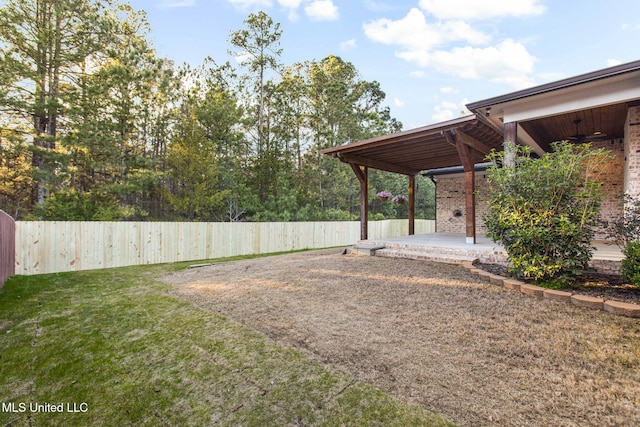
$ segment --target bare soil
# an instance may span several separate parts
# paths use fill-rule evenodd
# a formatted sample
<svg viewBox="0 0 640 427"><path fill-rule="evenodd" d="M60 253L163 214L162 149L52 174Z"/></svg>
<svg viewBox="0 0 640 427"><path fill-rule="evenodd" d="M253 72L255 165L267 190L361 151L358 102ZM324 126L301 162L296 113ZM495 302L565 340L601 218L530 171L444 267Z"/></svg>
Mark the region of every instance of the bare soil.
<svg viewBox="0 0 640 427"><path fill-rule="evenodd" d="M553 301L534 298L480 281L461 267L420 261L344 255L338 250L325 250L218 264L171 274L162 279L175 287L171 292L261 332L282 345L295 347L358 380L366 381L399 398L438 413L463 426L640 426L640 320L621 317Z"/></svg>

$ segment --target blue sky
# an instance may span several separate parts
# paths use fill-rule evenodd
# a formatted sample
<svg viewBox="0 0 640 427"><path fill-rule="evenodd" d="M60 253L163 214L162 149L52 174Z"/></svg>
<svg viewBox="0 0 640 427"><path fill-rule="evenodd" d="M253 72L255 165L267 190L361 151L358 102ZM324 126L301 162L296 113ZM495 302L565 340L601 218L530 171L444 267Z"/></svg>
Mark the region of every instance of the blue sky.
<svg viewBox="0 0 640 427"><path fill-rule="evenodd" d="M319 60L333 53L356 65L363 79L379 81L387 96L385 103L407 129L458 117L467 102L472 102L555 80L640 59L640 0L298 0L129 0L132 7L146 11L152 30L151 36L158 54L180 63L200 64L208 55L220 63L235 60L227 54L229 32L244 28L243 22L249 13L263 10L282 26L283 34L281 41L282 61L287 65L304 60Z"/></svg>

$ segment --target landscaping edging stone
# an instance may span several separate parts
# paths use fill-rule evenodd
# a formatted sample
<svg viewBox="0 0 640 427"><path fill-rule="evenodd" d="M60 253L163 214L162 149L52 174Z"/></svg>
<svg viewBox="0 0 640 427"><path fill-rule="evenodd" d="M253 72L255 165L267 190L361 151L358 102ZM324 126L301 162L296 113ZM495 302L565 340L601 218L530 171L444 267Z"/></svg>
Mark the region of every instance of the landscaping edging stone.
<svg viewBox="0 0 640 427"><path fill-rule="evenodd" d="M556 301L565 302L571 302L572 293L570 292L555 290L549 289L545 289L544 292L544 298L545 298Z"/></svg>
<svg viewBox="0 0 640 427"><path fill-rule="evenodd" d="M544 290L546 289L535 285L527 284L525 283L520 286L520 292L525 294L527 295L534 296L539 298L543 298L544 296Z"/></svg>
<svg viewBox="0 0 640 427"><path fill-rule="evenodd" d="M612 300L608 300L604 302L603 310L608 312L614 314L630 317L640 317L640 305L632 303L628 303L619 301Z"/></svg>
<svg viewBox="0 0 640 427"><path fill-rule="evenodd" d="M576 305L589 308L591 309L602 310L604 309L604 298L586 296L584 295L580 295L576 294L571 296L571 302Z"/></svg>
<svg viewBox="0 0 640 427"><path fill-rule="evenodd" d="M477 261L465 261L461 265L471 273L491 283L538 298L543 298L555 301L569 303L586 308L605 311L612 314L635 318L640 318L640 305L636 304L613 300L605 300L599 297L594 297L563 291L548 289L527 283L519 280L508 278L491 273L478 268L473 264Z"/></svg>

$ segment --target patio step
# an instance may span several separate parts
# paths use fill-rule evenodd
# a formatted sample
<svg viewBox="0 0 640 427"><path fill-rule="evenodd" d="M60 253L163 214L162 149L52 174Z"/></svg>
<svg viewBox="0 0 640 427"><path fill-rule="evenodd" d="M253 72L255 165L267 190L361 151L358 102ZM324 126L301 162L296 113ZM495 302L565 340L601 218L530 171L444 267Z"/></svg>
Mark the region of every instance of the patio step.
<svg viewBox="0 0 640 427"><path fill-rule="evenodd" d="M474 259L480 258L489 254L497 256L504 256L506 259L506 255L502 251L492 250L494 251L489 251L481 249L477 249L471 245L463 248L457 247L413 245L386 243L386 249L388 249L411 252L417 252L419 253L424 252L433 254L471 257Z"/></svg>
<svg viewBox="0 0 640 427"><path fill-rule="evenodd" d="M356 244L351 247L353 248L348 249L348 253L352 253L356 254L361 255L375 256L378 251L385 248L385 245L365 244Z"/></svg>
<svg viewBox="0 0 640 427"><path fill-rule="evenodd" d="M431 260L438 262L460 263L476 259L484 263L493 263L507 265L507 255L499 245L485 242L477 245L471 245L464 243L464 236L433 235L435 236L415 236L414 240L412 237L364 240L357 241L355 245L366 245L373 246L384 245L386 248L375 251L371 255L403 257L405 258Z"/></svg>
<svg viewBox="0 0 640 427"><path fill-rule="evenodd" d="M376 251L375 256L407 259L428 261L460 265L465 262L474 262L477 258L473 256L454 254L448 254L440 252L434 252L422 250L419 251L402 249L385 248Z"/></svg>

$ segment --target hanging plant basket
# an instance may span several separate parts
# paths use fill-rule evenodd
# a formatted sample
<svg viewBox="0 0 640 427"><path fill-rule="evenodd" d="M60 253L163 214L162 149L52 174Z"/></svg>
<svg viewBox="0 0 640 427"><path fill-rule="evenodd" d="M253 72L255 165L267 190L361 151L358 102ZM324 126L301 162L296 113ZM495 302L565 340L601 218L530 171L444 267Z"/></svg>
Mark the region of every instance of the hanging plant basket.
<svg viewBox="0 0 640 427"><path fill-rule="evenodd" d="M389 200L393 195L391 193L384 191L382 191L377 194L377 195L382 202L385 202Z"/></svg>
<svg viewBox="0 0 640 427"><path fill-rule="evenodd" d="M403 195L396 195L393 199L393 201L399 204L404 204L407 199L407 197Z"/></svg>

